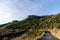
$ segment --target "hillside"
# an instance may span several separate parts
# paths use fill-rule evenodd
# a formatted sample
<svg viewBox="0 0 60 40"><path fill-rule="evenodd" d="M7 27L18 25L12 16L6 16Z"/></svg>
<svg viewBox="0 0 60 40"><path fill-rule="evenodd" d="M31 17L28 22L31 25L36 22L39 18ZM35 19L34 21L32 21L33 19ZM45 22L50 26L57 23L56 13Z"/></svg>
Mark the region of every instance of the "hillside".
<svg viewBox="0 0 60 40"><path fill-rule="evenodd" d="M21 21L17 21L17 20L15 20L9 23L6 24L0 25L3 26L3 27L6 26L6 28L13 28L13 29L21 28L21 29L31 29L32 28L33 29L53 28L56 27L56 28L60 28L59 26L60 26L60 23L59 22L60 22L60 14L56 14L56 15L48 15L48 16L36 16L36 15L30 15L28 16L29 17ZM4 25L4 26L3 26Z"/></svg>
<svg viewBox="0 0 60 40"><path fill-rule="evenodd" d="M4 24L0 25L1 29L0 27L0 35L8 35L8 34L12 35L12 34L13 32L13 35L14 35L21 32L22 30L24 32L23 35L27 34L29 37L29 38L36 38L38 36L42 36L40 35L44 32L40 30L47 29L51 29L56 28L60 29L60 14L55 14L57 15L50 15L42 16L30 15L25 19L21 21L15 20L11 22ZM12 37L11 39L15 38L16 36L13 37L13 36ZM26 32L23 30L28 30ZM26 35L25 39L27 37ZM30 35L31 36L29 36L29 35ZM27 38L27 40L28 40L28 39ZM11 36L10 36L10 37L11 37Z"/></svg>

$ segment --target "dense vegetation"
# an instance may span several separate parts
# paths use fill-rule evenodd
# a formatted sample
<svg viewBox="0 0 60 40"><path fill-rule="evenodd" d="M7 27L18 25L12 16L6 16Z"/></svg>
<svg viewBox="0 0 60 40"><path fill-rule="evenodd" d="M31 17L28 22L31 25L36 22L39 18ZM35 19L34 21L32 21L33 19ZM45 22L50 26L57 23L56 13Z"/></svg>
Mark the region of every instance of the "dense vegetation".
<svg viewBox="0 0 60 40"><path fill-rule="evenodd" d="M50 15L42 16L30 15L25 19L21 21L15 20L11 22L4 24L0 25L0 35L2 35L15 34L16 35L17 34L22 30L20 29L25 30L23 29L28 29L27 34L28 34L27 39L28 37L31 38L29 37L33 38L39 36L41 36L43 32L44 31L40 31L43 29L47 29L60 28L60 14L55 14L57 15ZM13 36L10 38L9 36L10 39L13 38ZM26 38L25 36L24 38Z"/></svg>
<svg viewBox="0 0 60 40"><path fill-rule="evenodd" d="M33 15L29 15L28 18L24 19L25 20L19 21L15 20L6 24L0 25L4 27L5 25L6 27L7 28L11 28L15 29L19 28L24 29L40 29L49 28L53 29L51 28L60 28L60 14L56 14L58 15L52 15L48 16L50 15L46 16L39 16Z"/></svg>

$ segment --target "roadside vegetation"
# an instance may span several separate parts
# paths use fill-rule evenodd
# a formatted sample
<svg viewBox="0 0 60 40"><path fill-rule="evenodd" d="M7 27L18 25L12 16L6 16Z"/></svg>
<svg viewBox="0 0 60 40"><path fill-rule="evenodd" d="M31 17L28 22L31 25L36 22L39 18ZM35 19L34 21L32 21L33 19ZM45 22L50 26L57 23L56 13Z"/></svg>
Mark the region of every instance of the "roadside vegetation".
<svg viewBox="0 0 60 40"><path fill-rule="evenodd" d="M57 15L50 15L42 16L30 15L25 19L21 21L15 20L11 22L4 24L0 25L0 32L1 30L0 34L2 35L18 32L16 31L20 32L22 30L28 30L27 33L24 33L28 35L28 36L22 38L32 37L30 38L36 38L36 37L41 35L42 34L44 29L51 29L55 28L60 29L60 14L55 14Z"/></svg>

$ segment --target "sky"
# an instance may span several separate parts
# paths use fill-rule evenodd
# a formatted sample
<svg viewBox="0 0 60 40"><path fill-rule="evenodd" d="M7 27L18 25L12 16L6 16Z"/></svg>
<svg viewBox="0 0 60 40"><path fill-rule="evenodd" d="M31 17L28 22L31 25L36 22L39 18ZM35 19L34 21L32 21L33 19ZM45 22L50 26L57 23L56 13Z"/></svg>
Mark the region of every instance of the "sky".
<svg viewBox="0 0 60 40"><path fill-rule="evenodd" d="M28 15L40 15L38 16L48 15L60 13L60 0L0 0L0 24L2 24L10 22L13 20L21 20L25 19Z"/></svg>

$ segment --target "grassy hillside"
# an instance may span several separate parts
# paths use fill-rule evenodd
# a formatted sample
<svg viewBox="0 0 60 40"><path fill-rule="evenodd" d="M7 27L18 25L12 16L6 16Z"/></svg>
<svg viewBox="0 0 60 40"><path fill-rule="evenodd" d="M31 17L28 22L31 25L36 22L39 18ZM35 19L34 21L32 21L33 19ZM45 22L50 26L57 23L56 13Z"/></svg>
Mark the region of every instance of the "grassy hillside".
<svg viewBox="0 0 60 40"><path fill-rule="evenodd" d="M57 27L55 28L60 28L60 14L55 15L45 16L39 16L33 15L29 15L28 18L24 19L25 20L19 21L15 20L9 23L2 25L0 26L4 26L2 27L6 26L6 28L11 28L15 29L19 28L24 29L39 29L48 28L52 28ZM8 25L8 26L7 27L7 25Z"/></svg>
<svg viewBox="0 0 60 40"><path fill-rule="evenodd" d="M36 16L36 15L29 15L26 19L22 20L22 21L14 20L14 21L5 24L0 25L1 28L0 29L1 32L0 33L1 35L10 34L10 33L17 33L17 31L20 32L22 30L28 29L28 31L27 34L31 35L29 37L32 37L32 38L36 36L41 35L43 32L41 30L43 29L53 29L53 28L57 28L60 29L60 14L56 14L56 15L47 15L47 16ZM40 31L39 30L40 30ZM27 37L28 37L28 36Z"/></svg>

